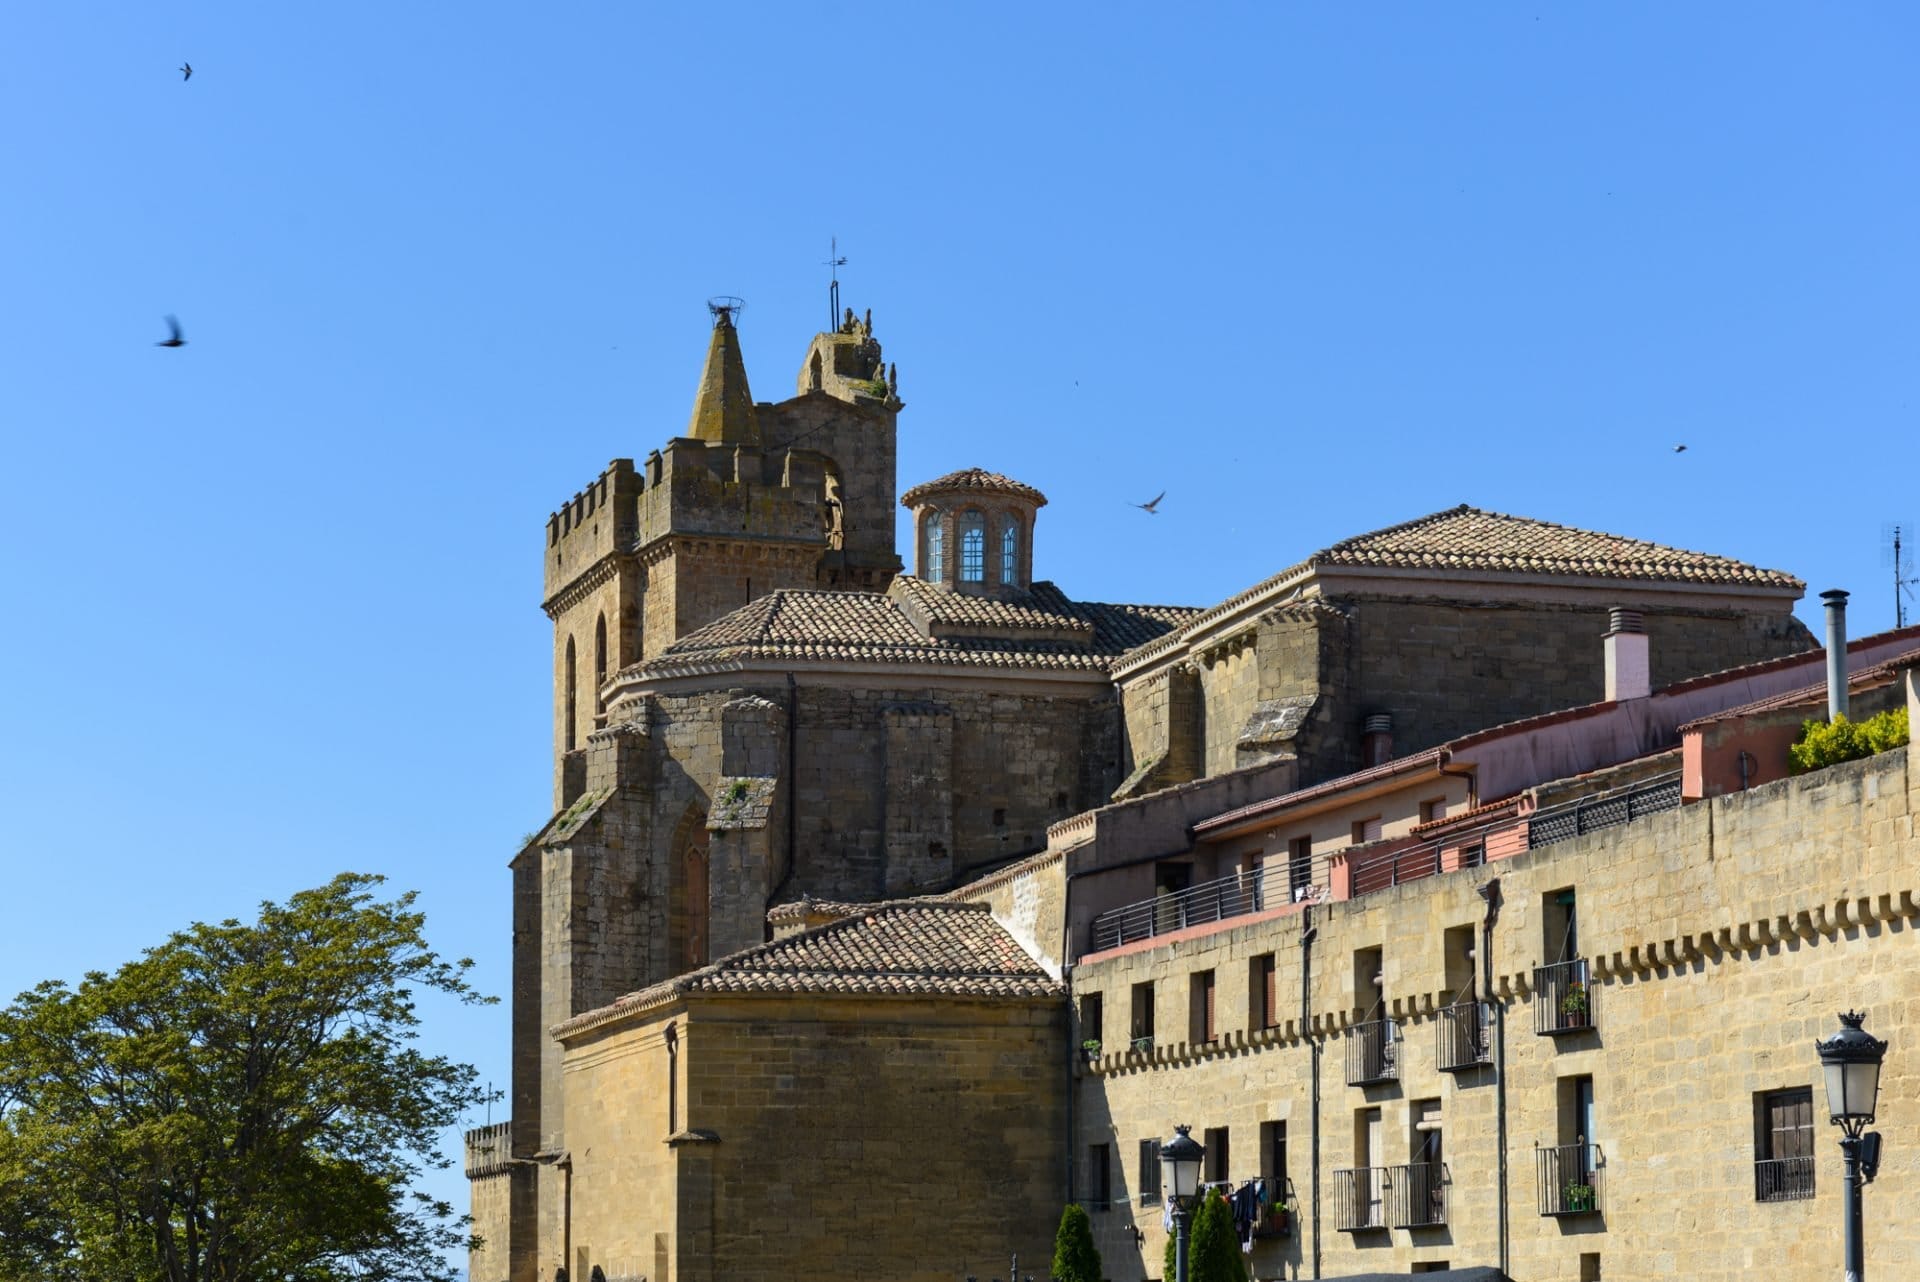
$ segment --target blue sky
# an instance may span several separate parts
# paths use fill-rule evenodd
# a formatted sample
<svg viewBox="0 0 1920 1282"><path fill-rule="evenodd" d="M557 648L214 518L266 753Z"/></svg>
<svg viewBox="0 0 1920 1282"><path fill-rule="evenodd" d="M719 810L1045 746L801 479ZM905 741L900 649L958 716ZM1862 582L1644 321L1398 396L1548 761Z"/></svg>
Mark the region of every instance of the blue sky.
<svg viewBox="0 0 1920 1282"><path fill-rule="evenodd" d="M827 240L840 238L844 301L872 313L901 385L900 488L964 465L1005 471L1046 491L1035 570L1083 599L1208 604L1339 538L1463 502L1737 557L1804 577L1816 631L1819 589L1852 588L1855 634L1893 625L1882 526L1920 517L1912 482L1917 389L1916 10L1898 5L999 6L248 5L10 5L0 138L0 580L12 622L0 635L0 765L8 796L0 993L118 963L186 921L238 915L351 867L420 891L439 948L476 959L482 988L508 991L508 856L549 805L549 640L537 600L544 517L614 456L640 456L685 428L715 293L746 297L741 336L758 398L789 395L809 336L825 322ZM430 1013L429 1041L506 1082L506 1005ZM177 313L189 346L154 347ZM1167 489L1158 517L1127 506Z"/></svg>

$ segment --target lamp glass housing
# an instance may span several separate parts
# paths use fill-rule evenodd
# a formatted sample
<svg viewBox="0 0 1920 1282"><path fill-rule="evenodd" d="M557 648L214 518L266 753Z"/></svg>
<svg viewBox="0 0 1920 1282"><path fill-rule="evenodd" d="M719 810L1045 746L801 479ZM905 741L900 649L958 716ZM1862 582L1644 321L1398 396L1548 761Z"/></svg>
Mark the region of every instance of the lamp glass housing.
<svg viewBox="0 0 1920 1282"><path fill-rule="evenodd" d="M1880 1071L1887 1044L1862 1030L1863 1014L1850 1011L1839 1017L1842 1027L1837 1033L1815 1044L1823 1070L1831 1121L1847 1130L1849 1135L1857 1135L1860 1128L1874 1120Z"/></svg>
<svg viewBox="0 0 1920 1282"><path fill-rule="evenodd" d="M1204 1156L1204 1147L1190 1137L1187 1126L1177 1126L1175 1138L1161 1146L1161 1160L1163 1171L1163 1185L1171 1195L1183 1204L1192 1200L1197 1193Z"/></svg>

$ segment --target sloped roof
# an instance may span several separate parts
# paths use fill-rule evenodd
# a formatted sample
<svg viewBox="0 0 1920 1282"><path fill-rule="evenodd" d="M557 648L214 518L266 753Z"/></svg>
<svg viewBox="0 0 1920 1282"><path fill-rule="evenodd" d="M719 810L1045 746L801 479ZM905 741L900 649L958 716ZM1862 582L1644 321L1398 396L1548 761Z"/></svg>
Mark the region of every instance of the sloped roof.
<svg viewBox="0 0 1920 1282"><path fill-rule="evenodd" d="M1486 511L1464 504L1419 518L1342 540L1199 613L1185 627L1198 629L1230 614L1291 581L1302 581L1315 570L1349 568L1404 569L1509 574L1521 577L1570 577L1712 586L1740 586L1794 593L1804 592L1804 581L1783 572L1759 568L1737 560L1534 519ZM1152 639L1123 658L1128 662L1170 649L1180 641L1175 634Z"/></svg>
<svg viewBox="0 0 1920 1282"><path fill-rule="evenodd" d="M923 498L941 493L958 491L997 492L1014 494L1038 506L1044 506L1047 502L1046 496L1036 489L1001 474L989 472L979 468L968 468L956 471L912 487L902 495L900 501L903 506L913 507Z"/></svg>
<svg viewBox="0 0 1920 1282"><path fill-rule="evenodd" d="M972 666L1011 669L1104 671L1111 660L1136 644L1172 630L1198 612L1191 608L1075 602L1045 581L1003 600L962 595L900 575L889 594L790 590L772 592L687 635L632 671L651 677L699 670L714 663L745 660L820 661ZM893 598L897 595L938 625L933 635L923 632ZM968 627L979 627L989 635L965 635Z"/></svg>
<svg viewBox="0 0 1920 1282"><path fill-rule="evenodd" d="M733 954L709 965L620 998L609 1005L574 1017L553 1030L560 1037L572 1035L693 993L872 995L937 995L992 999L1026 999L1059 996L1064 991L994 919L987 905L916 899L866 905L839 921Z"/></svg>
<svg viewBox="0 0 1920 1282"><path fill-rule="evenodd" d="M1312 566L1372 566L1478 570L1538 575L1573 576L1804 589L1804 582L1783 572L1763 569L1726 557L1677 549L1650 542L1461 506L1338 542L1307 559Z"/></svg>

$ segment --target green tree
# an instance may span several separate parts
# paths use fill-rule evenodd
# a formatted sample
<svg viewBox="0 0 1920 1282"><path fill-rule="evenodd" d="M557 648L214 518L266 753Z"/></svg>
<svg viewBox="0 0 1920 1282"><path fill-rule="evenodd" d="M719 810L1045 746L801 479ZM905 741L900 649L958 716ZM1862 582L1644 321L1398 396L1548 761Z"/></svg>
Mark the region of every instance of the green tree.
<svg viewBox="0 0 1920 1282"><path fill-rule="evenodd" d="M1094 1242L1090 1219L1086 1210L1078 1204L1069 1204L1064 1210L1058 1227L1050 1276L1056 1282L1103 1282L1103 1268L1101 1259Z"/></svg>
<svg viewBox="0 0 1920 1282"><path fill-rule="evenodd" d="M1249 1282L1245 1263L1236 1234L1232 1210L1217 1189L1209 1189L1200 1207L1189 1216L1188 1282ZM1175 1241L1170 1233L1165 1250L1163 1280L1171 1282L1176 1278Z"/></svg>
<svg viewBox="0 0 1920 1282"><path fill-rule="evenodd" d="M471 961L444 962L426 946L412 893L381 903L371 891L382 878L344 873L326 886L262 905L257 922L196 923L113 973L90 972L76 990L50 980L0 1011L0 1278L96 1277L125 1282L326 1282L399 1278L451 1282L460 1272L445 1255L468 1244L465 1216L408 1187L424 1167L451 1165L437 1151L437 1134L486 1097L473 1068L414 1049L418 988L485 1003L464 981Z"/></svg>

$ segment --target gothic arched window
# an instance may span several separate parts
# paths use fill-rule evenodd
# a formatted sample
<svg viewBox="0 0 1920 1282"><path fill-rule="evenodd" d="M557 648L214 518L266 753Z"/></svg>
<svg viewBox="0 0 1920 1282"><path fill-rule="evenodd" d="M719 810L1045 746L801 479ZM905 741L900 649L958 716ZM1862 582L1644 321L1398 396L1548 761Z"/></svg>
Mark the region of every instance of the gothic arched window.
<svg viewBox="0 0 1920 1282"><path fill-rule="evenodd" d="M945 580L945 554L944 523L942 513L937 509L928 509L925 519L926 577L928 581L937 583Z"/></svg>
<svg viewBox="0 0 1920 1282"><path fill-rule="evenodd" d="M986 545L986 520L982 512L971 510L962 514L959 524L960 568L959 578L962 582L981 583L985 581Z"/></svg>
<svg viewBox="0 0 1920 1282"><path fill-rule="evenodd" d="M1003 515L1000 524L1000 583L1013 586L1019 579L1019 522L1013 515Z"/></svg>

